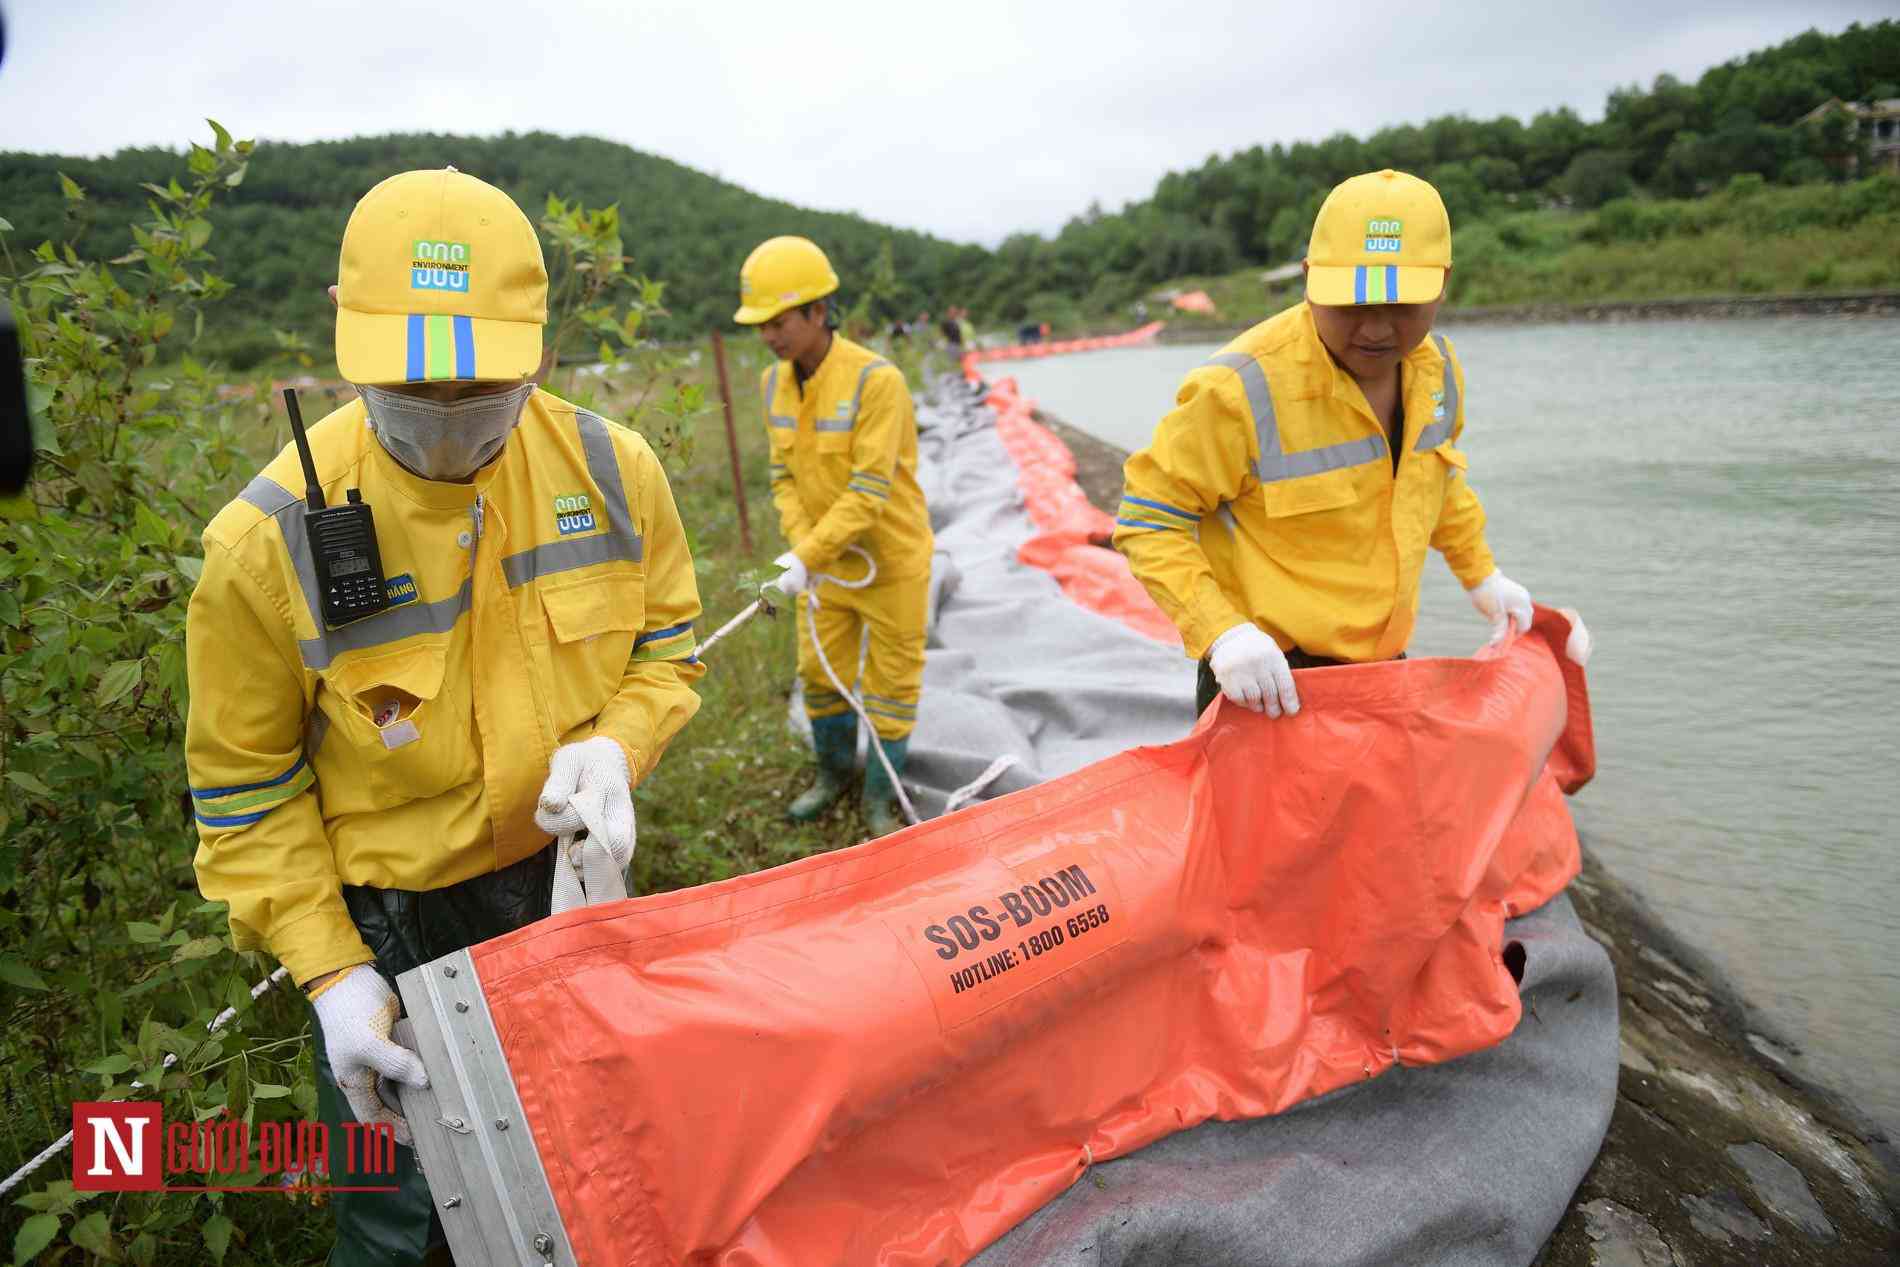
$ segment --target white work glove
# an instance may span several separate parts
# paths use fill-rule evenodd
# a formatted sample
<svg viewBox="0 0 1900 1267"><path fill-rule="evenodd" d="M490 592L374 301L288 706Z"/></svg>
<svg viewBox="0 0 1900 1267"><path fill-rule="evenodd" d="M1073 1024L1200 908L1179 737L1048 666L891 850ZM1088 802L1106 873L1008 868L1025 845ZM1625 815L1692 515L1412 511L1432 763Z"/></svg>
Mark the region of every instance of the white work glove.
<svg viewBox="0 0 1900 1267"><path fill-rule="evenodd" d="M1226 630L1213 641L1209 653L1210 666L1227 699L1274 718L1299 713L1299 702L1291 671L1285 656L1273 639L1252 624L1243 623Z"/></svg>
<svg viewBox="0 0 1900 1267"><path fill-rule="evenodd" d="M1526 588L1496 570L1467 592L1475 608L1494 627L1490 643L1500 642L1513 633L1520 634L1529 632L1533 620L1531 598Z"/></svg>
<svg viewBox="0 0 1900 1267"><path fill-rule="evenodd" d="M619 744L607 736L597 736L558 748L550 761L550 772L539 797L535 815L536 826L557 837L552 913L627 897L624 873L635 848L635 818L626 758Z"/></svg>
<svg viewBox="0 0 1900 1267"><path fill-rule="evenodd" d="M789 598L796 597L805 592L809 583L808 569L794 552L788 551L774 560L774 565L786 569L781 575L770 582Z"/></svg>
<svg viewBox="0 0 1900 1267"><path fill-rule="evenodd" d="M348 1101L352 1115L360 1124L389 1123L397 1143L408 1146L413 1143L408 1123L393 1106L396 1096L379 1094L378 1078L417 1088L427 1088L429 1080L419 1054L392 1041L389 1033L400 1012L399 1000L380 974L369 965L356 965L321 990L312 1001L321 1029L333 1076Z"/></svg>

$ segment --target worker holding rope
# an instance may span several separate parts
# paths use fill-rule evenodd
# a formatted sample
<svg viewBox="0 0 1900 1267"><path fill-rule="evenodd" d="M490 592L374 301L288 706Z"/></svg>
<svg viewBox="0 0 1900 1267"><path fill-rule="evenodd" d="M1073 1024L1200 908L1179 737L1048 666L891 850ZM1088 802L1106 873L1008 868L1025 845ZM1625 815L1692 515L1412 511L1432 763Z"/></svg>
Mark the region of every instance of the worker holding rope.
<svg viewBox="0 0 1900 1267"><path fill-rule="evenodd" d="M201 843L194 862L203 894L227 902L237 948L268 948L313 1001L319 1110L329 1128L337 1237L331 1265L420 1263L447 1245L411 1150L397 1149L397 1174L352 1174L342 1116L387 1126L407 1144L391 1083L427 1084L419 1057L390 1040L398 973L602 895L612 897L635 845L631 791L698 708L694 623L701 611L685 535L662 467L640 436L537 389L548 281L535 228L503 191L452 169L403 173L379 184L356 205L342 239L336 336L337 366L363 395L309 428L309 489L299 455L286 448L205 529L205 568L189 605L187 766Z"/></svg>
<svg viewBox="0 0 1900 1267"><path fill-rule="evenodd" d="M1196 712L1203 712L1217 694L1273 717L1300 711L1292 669L1402 658L1414 629L1426 547L1440 550L1497 638L1530 630L1533 609L1526 588L1498 571L1485 538L1485 510L1465 477L1463 370L1448 339L1431 333L1451 268L1451 229L1441 197L1426 181L1388 169L1351 178L1333 189L1317 215L1306 261L1306 301L1248 330L1187 376L1149 446L1128 458L1114 539L1136 576L1181 631L1186 652L1200 661Z"/></svg>
<svg viewBox="0 0 1900 1267"><path fill-rule="evenodd" d="M884 755L868 761L862 799L863 821L875 836L902 825L894 804L920 699L933 536L917 475L917 435L912 401L902 371L837 333L832 297L840 283L822 249L802 237L776 237L755 248L743 266L737 323L756 326L777 359L762 375L764 419L770 443L771 488L789 550L775 561L786 570L776 583L790 597L815 586L817 602L798 605L799 666L817 766L817 781L788 807L794 821L813 820L844 793L855 766L860 706ZM857 682L856 699L840 694Z"/></svg>

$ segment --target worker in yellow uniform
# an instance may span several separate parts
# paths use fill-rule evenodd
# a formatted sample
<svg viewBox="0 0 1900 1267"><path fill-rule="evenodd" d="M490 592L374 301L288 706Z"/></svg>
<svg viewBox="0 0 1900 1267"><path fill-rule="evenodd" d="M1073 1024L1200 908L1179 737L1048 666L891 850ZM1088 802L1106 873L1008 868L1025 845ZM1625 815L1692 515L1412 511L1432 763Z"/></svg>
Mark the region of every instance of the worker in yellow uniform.
<svg viewBox="0 0 1900 1267"><path fill-rule="evenodd" d="M916 472L917 435L912 401L902 371L836 332L831 296L840 283L823 251L807 239L787 236L770 239L755 249L742 267L739 323L757 326L778 361L762 373L764 417L770 444L771 488L789 550L775 562L786 570L776 583L790 596L815 584L820 605L814 622L803 603L798 604L799 668L812 733L818 779L788 807L794 821L812 820L845 791L855 765L858 717L821 666L812 635L843 687L855 684L891 768L901 777L920 699L933 536ZM901 826L884 766L873 753L866 766L862 805L866 826L877 836ZM865 588L848 588L824 578L860 581L868 571L849 546L868 554L876 578Z"/></svg>
<svg viewBox="0 0 1900 1267"><path fill-rule="evenodd" d="M1431 332L1451 266L1450 221L1436 189L1414 176L1387 170L1353 177L1333 189L1315 220L1306 261L1306 300L1240 335L1185 379L1149 445L1128 459L1114 542L1155 600L1179 627L1188 655L1200 661L1196 708L1204 711L1216 693L1274 717L1300 709L1291 669L1400 658L1413 632L1426 546L1440 551L1498 637L1530 628L1531 602L1525 588L1498 572L1485 538L1485 513L1465 474L1463 373L1449 340Z"/></svg>
<svg viewBox="0 0 1900 1267"><path fill-rule="evenodd" d="M606 851L620 869L631 859L635 826L630 792L698 707L693 621L701 612L687 542L662 467L639 435L534 387L546 314L547 273L534 227L503 191L452 169L404 172L377 185L354 208L341 247L335 359L362 396L309 427L318 494L330 510L367 504L381 575L361 550L339 556L335 516L315 511L297 453L287 446L209 525L186 628L190 695L186 758L200 841L195 867L205 897L226 902L236 945L272 952L314 1003L320 1112L329 1123L337 1241L331 1264L418 1262L447 1246L411 1151L398 1149L399 1174L350 1174L342 1112L409 1137L386 1082L427 1083L420 1060L388 1037L400 1005L390 986L399 972L547 916L576 872L551 839ZM344 1192L394 1182L397 1192Z"/></svg>

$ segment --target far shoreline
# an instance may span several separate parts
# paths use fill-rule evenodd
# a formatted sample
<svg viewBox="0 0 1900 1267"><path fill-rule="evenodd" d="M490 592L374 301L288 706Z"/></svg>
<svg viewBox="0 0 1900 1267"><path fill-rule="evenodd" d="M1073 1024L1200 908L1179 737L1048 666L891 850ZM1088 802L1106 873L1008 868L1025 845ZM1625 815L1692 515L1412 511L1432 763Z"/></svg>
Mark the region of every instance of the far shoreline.
<svg viewBox="0 0 1900 1267"><path fill-rule="evenodd" d="M1504 325L1531 325L1666 320L1725 320L1812 316L1857 317L1900 317L1900 291L1884 291L1806 294L1710 296L1458 307L1448 305L1440 313L1435 324ZM1157 337L1163 343L1225 342L1257 323L1188 325L1172 319Z"/></svg>

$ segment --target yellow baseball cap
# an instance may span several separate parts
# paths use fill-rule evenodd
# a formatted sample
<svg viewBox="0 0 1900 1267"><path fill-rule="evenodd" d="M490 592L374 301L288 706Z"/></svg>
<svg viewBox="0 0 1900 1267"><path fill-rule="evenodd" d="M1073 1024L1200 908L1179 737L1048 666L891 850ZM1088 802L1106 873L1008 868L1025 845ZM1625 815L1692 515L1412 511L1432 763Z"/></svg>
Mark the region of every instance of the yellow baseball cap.
<svg viewBox="0 0 1900 1267"><path fill-rule="evenodd" d="M1415 176L1389 169L1352 177L1333 188L1316 217L1307 254L1306 298L1311 303L1333 306L1432 302L1441 296L1451 259L1451 235L1448 215L1436 188Z"/></svg>
<svg viewBox="0 0 1900 1267"><path fill-rule="evenodd" d="M531 223L505 192L471 176L449 168L406 172L381 181L357 203L342 239L337 298L336 357L341 376L352 383L378 385L439 380L515 380L528 378L540 365L548 280L540 243Z"/></svg>

